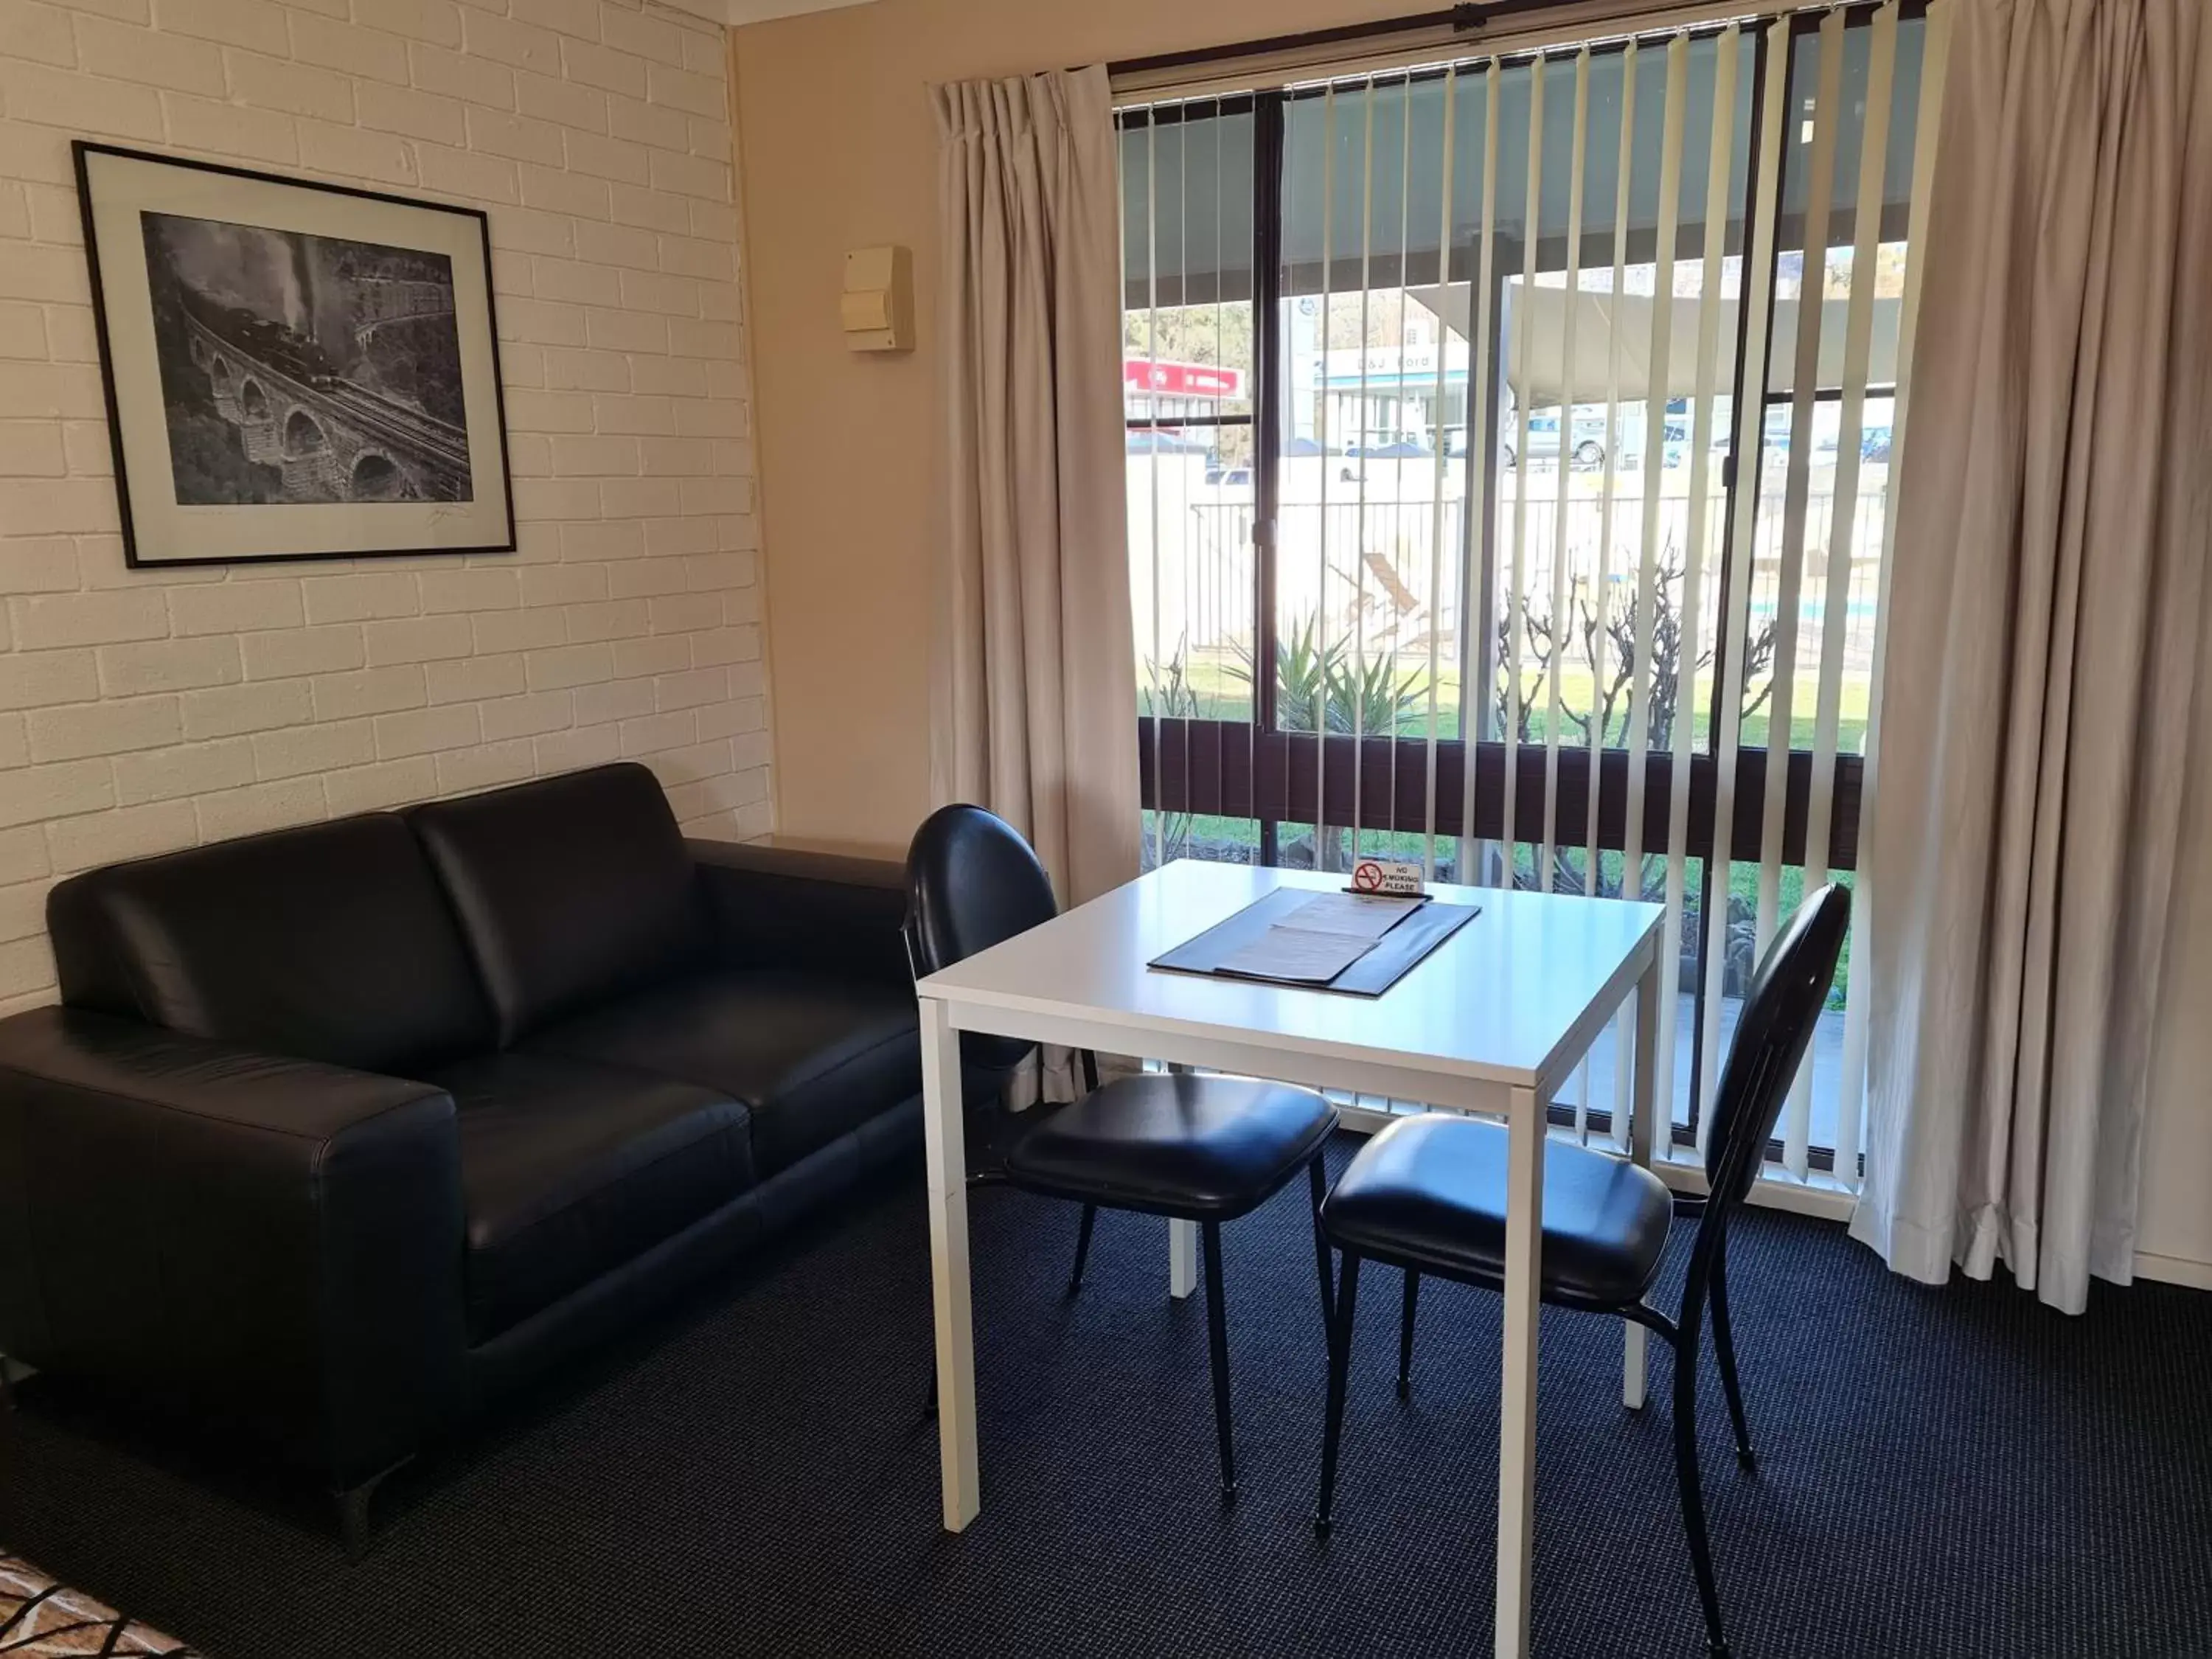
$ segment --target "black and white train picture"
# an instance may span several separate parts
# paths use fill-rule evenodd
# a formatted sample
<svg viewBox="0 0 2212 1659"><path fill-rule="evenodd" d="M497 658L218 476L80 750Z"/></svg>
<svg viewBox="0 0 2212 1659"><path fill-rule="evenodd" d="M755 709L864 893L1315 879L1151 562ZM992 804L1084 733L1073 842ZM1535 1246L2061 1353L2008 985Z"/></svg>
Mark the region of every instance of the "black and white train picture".
<svg viewBox="0 0 2212 1659"><path fill-rule="evenodd" d="M134 564L505 550L513 543L489 276L487 224L480 213L83 144L77 146L131 560Z"/></svg>
<svg viewBox="0 0 2212 1659"><path fill-rule="evenodd" d="M471 495L451 260L443 254L146 211L142 219L176 497L183 504L467 500Z"/></svg>

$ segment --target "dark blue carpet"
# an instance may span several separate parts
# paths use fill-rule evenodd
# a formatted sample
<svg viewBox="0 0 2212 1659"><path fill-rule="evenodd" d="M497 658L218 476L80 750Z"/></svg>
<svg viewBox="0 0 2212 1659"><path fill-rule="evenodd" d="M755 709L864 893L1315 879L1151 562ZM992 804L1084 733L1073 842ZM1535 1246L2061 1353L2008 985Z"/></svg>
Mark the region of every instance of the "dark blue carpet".
<svg viewBox="0 0 2212 1659"><path fill-rule="evenodd" d="M1367 1270L1336 1534L1322 1545L1307 1526L1318 1459L1323 1346L1301 1184L1228 1233L1228 1286L1243 1501L1218 1503L1202 1306L1167 1302L1161 1223L1103 1216L1085 1292L1064 1298L1073 1210L1000 1191L973 1202L986 1510L963 1537L938 1529L935 1441L916 1416L927 1366L927 1237L911 1186L809 1231L515 1413L503 1430L433 1458L387 1495L374 1553L352 1565L304 1505L229 1468L218 1478L35 1383L0 1431L0 1540L59 1577L225 1659L452 1659L452 1656L1457 1655L1489 1651L1498 1312L1494 1298L1443 1284L1426 1287L1413 1400L1395 1397L1395 1275ZM1741 1659L2212 1654L2212 1296L2154 1286L2100 1291L2087 1318L2063 1320L2005 1285L1929 1291L1893 1279L1832 1225L1752 1212L1735 1232L1731 1274L1759 1473L1737 1472L1710 1364L1704 1411L1709 1494L1723 1599ZM1542 1656L1698 1656L1703 1647L1672 1482L1665 1352L1655 1343L1653 1405L1638 1419L1619 1407L1619 1326L1591 1316L1547 1311L1543 1331L1535 1647Z"/></svg>

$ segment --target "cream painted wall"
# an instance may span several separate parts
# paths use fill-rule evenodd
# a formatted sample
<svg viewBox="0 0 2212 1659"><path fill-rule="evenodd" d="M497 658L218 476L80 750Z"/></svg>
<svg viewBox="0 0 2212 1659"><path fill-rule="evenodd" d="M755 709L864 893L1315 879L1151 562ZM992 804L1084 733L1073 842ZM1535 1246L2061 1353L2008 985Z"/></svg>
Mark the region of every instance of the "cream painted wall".
<svg viewBox="0 0 2212 1659"><path fill-rule="evenodd" d="M927 807L930 570L939 533L936 131L926 88L935 81L1004 75L1185 49L1405 13L1405 0L878 0L874 4L736 28L737 94L761 420L759 434L781 835L900 851ZM920 345L911 355L885 358L848 352L838 331L837 296L846 249L889 241L914 248Z"/></svg>
<svg viewBox="0 0 2212 1659"><path fill-rule="evenodd" d="M52 997L42 901L55 878L98 862L632 756L653 766L695 833L742 837L772 827L748 389L742 345L725 30L636 0L0 0L0 1012ZM489 210L520 550L511 555L148 572L125 568L69 143L77 135L477 205Z"/></svg>

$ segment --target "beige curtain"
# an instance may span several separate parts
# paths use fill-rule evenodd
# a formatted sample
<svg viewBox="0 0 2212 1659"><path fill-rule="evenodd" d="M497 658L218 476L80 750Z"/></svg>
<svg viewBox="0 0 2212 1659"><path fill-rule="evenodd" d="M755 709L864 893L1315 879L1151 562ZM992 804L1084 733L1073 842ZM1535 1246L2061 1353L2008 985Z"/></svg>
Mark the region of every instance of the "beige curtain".
<svg viewBox="0 0 2212 1659"><path fill-rule="evenodd" d="M2212 344L2212 9L2201 0L1950 0L1951 47L1935 179L1901 476L1871 851L1872 1072L1867 1186L1852 1228L1903 1273L1939 1282L1954 1262L1980 1278L2000 1261L2050 1304L2080 1311L2093 1275L2124 1282L2132 1272L2146 1076L2160 993L2197 660L2212 470L2206 399Z"/></svg>
<svg viewBox="0 0 2212 1659"><path fill-rule="evenodd" d="M1103 68L936 88L940 146L947 524L933 706L933 789L936 800L980 803L1015 823L1036 846L1064 905L1083 902L1138 874L1140 836L1134 657L1127 554L1121 349L1120 185L1110 94ZM1044 1079L1017 1079L1014 1103L1075 1093L1066 1054L1047 1051Z"/></svg>
<svg viewBox="0 0 2212 1659"><path fill-rule="evenodd" d="M938 588L950 606L939 633L933 780L937 799L975 801L1006 817L1031 838L1066 903L1080 902L1134 877L1140 851L1135 676L1126 544L1117 147L1106 74L1098 69L938 87L944 275L948 567Z"/></svg>

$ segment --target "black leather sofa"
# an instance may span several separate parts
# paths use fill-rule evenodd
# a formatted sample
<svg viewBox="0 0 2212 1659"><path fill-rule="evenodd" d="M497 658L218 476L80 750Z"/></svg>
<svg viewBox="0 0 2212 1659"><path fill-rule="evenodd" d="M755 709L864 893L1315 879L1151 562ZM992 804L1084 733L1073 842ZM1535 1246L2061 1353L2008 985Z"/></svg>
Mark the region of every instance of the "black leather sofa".
<svg viewBox="0 0 2212 1659"><path fill-rule="evenodd" d="M100 869L56 886L47 906L64 1003L0 1020L0 1352L199 1425L250 1437L338 1492L349 1537L359 1540L373 1485L428 1440L690 1280L920 1145L920 1066L898 866L684 839L653 775L628 763Z"/></svg>

